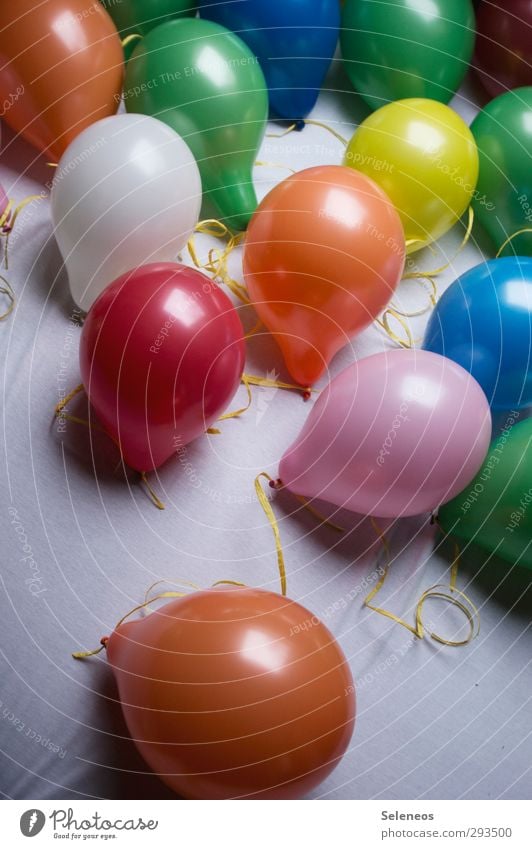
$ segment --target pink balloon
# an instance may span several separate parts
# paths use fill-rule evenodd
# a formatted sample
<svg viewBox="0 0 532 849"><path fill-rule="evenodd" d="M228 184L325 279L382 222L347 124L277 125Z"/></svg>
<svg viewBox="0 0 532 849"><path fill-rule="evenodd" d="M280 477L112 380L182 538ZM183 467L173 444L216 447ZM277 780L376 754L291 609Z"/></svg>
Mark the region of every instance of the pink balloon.
<svg viewBox="0 0 532 849"><path fill-rule="evenodd" d="M491 416L488 402L478 383L461 366L439 355L419 350L398 350L371 356L348 367L323 390L297 439L284 456L280 465L280 480L290 491L307 498L318 498L361 514L387 518L415 515L434 510L463 490L478 472L487 453L491 436Z"/></svg>

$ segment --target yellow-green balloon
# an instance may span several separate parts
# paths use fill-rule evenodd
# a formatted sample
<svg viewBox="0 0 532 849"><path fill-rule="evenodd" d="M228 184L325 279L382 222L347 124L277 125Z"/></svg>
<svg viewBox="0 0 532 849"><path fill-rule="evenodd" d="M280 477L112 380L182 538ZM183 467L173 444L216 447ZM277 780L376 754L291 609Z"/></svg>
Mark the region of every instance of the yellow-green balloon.
<svg viewBox="0 0 532 849"><path fill-rule="evenodd" d="M532 569L532 419L528 419L517 424L507 427L494 439L482 468L476 477L461 494L441 508L438 518L441 526L446 533L477 544L512 564L518 564Z"/></svg>
<svg viewBox="0 0 532 849"><path fill-rule="evenodd" d="M265 80L257 59L239 37L218 24L198 18L185 18L166 23L149 32L137 46L127 66L124 88L126 111L143 113L162 120L174 129L188 144L197 160L201 175L204 194L213 203L224 222L233 229L245 229L258 204L252 178L252 170L265 130L268 113L268 95Z"/></svg>
<svg viewBox="0 0 532 849"><path fill-rule="evenodd" d="M475 142L470 130L459 115L446 105L430 99L411 98L388 104L369 115L355 132L346 150L344 164L360 171L375 181L386 192L399 213L403 224L408 253L418 250L441 237L457 222L468 207L476 187L478 172L478 154Z"/></svg>

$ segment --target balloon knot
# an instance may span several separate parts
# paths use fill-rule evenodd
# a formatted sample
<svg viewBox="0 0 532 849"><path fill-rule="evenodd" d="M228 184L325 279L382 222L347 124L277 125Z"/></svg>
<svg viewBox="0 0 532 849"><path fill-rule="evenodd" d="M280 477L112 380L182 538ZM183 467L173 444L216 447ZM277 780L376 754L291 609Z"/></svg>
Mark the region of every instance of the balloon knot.
<svg viewBox="0 0 532 849"><path fill-rule="evenodd" d="M109 637L107 636L105 636L101 638L100 643L104 648L107 648L107 645L109 641Z"/></svg>
<svg viewBox="0 0 532 849"><path fill-rule="evenodd" d="M269 483L270 488L271 488L277 491L281 489L282 489L283 485L282 481L279 479L275 480L271 480Z"/></svg>
<svg viewBox="0 0 532 849"><path fill-rule="evenodd" d="M303 400L306 402L311 399L312 391L308 386L307 388L303 390Z"/></svg>
<svg viewBox="0 0 532 849"><path fill-rule="evenodd" d="M305 120L303 119L299 119L294 122L294 127L295 131L300 132L305 128Z"/></svg>

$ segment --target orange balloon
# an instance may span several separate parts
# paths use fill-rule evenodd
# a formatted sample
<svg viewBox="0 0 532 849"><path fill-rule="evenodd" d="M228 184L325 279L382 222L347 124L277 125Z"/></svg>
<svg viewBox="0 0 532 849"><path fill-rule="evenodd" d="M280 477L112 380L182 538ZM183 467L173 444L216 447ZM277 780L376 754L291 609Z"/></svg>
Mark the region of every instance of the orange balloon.
<svg viewBox="0 0 532 849"><path fill-rule="evenodd" d="M342 166L320 166L301 171L279 184L265 197L252 218L246 236L243 263L248 292L260 318L277 340L289 371L296 382L307 387L319 379L336 353L356 334L370 324L389 302L401 278L405 255L405 239L399 215L385 193L370 179L352 169Z"/></svg>
<svg viewBox="0 0 532 849"><path fill-rule="evenodd" d="M97 0L4 0L0 17L0 102L3 106L5 121L37 148L57 162L71 141L85 128L99 119L112 115L117 111L121 93L123 74L123 53L120 39L110 16Z"/></svg>
<svg viewBox="0 0 532 849"><path fill-rule="evenodd" d="M191 594L167 604L145 618L119 625L107 642L107 654L115 674L124 716L133 740L150 767L178 794L191 799L276 798L300 798L316 786L333 770L349 745L355 722L354 686L347 660L333 636L313 614L295 602L273 593L257 589L221 587Z"/></svg>

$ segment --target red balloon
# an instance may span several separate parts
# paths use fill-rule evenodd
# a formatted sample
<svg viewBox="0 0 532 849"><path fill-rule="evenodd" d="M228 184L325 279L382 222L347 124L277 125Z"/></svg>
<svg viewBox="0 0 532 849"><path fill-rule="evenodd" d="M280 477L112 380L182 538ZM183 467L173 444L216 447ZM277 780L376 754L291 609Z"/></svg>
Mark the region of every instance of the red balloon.
<svg viewBox="0 0 532 849"><path fill-rule="evenodd" d="M480 2L477 14L477 36L475 58L473 64L484 86L492 98L510 89L532 85L532 0L490 0L490 2Z"/></svg>
<svg viewBox="0 0 532 849"><path fill-rule="evenodd" d="M150 471L159 466L180 448L199 436L214 423L230 402L240 382L244 366L245 350L242 325L236 310L224 292L203 274L180 264L158 263L141 267L122 276L105 289L92 306L84 323L80 346L80 367L84 387L102 425L118 445L126 464L139 471Z"/></svg>
<svg viewBox="0 0 532 849"><path fill-rule="evenodd" d="M107 642L107 655L115 674L122 708L131 736L150 767L178 794L192 799L267 798L299 798L315 787L334 769L349 745L355 722L355 694L350 669L341 648L323 624L304 607L277 594L257 589L221 587L191 594L166 604L151 615L119 625Z"/></svg>

